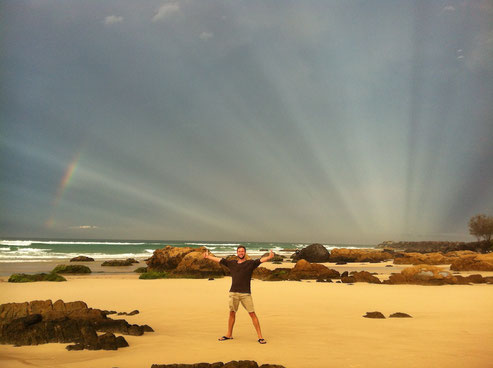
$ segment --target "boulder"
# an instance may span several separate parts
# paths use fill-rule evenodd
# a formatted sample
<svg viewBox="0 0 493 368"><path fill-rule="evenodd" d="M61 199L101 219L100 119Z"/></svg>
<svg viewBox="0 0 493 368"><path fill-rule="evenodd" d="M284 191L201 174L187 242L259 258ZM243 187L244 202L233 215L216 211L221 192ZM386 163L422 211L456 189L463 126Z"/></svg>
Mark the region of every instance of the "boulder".
<svg viewBox="0 0 493 368"><path fill-rule="evenodd" d="M296 262L302 259L314 263L328 262L330 255L327 249L321 244L312 244L304 248L295 252L292 257L293 262Z"/></svg>
<svg viewBox="0 0 493 368"><path fill-rule="evenodd" d="M389 318L411 318L413 317L408 314L400 312L396 312L398 313L394 313L389 316Z"/></svg>
<svg viewBox="0 0 493 368"><path fill-rule="evenodd" d="M291 270L289 274L289 279L313 279L315 280L321 278L327 279L328 278L340 278L340 273L323 265L320 265L315 263L311 263L301 258Z"/></svg>
<svg viewBox="0 0 493 368"><path fill-rule="evenodd" d="M103 266L130 266L135 263L137 263L139 262L132 258L129 258L125 260L111 260L105 261L100 265Z"/></svg>
<svg viewBox="0 0 493 368"><path fill-rule="evenodd" d="M218 263L208 259L205 259L203 255L203 250L187 253L181 260L177 267L171 272L175 275L182 275L200 277L206 278L213 277L220 277L224 276L224 272L222 267Z"/></svg>
<svg viewBox="0 0 493 368"><path fill-rule="evenodd" d="M389 260L394 258L394 253L379 250L369 249L355 249L337 248L331 250L329 261L338 263L345 262L369 262L374 263Z"/></svg>
<svg viewBox="0 0 493 368"><path fill-rule="evenodd" d="M164 248L155 250L152 256L146 261L149 270L158 271L172 270L175 269L186 255L192 252L203 252L207 251L205 247L196 248L188 247L177 247L167 246Z"/></svg>
<svg viewBox="0 0 493 368"><path fill-rule="evenodd" d="M90 257L84 256L78 256L71 259L70 258L70 262L90 262L94 261L94 259Z"/></svg>
<svg viewBox="0 0 493 368"><path fill-rule="evenodd" d="M82 265L57 265L52 271L53 273L64 274L81 274L90 273L92 272L90 268L86 266Z"/></svg>
<svg viewBox="0 0 493 368"><path fill-rule="evenodd" d="M13 274L9 277L8 282L22 283L25 282L33 282L46 281L55 282L68 281L64 277L56 273L41 273L30 275L32 274L23 274L25 273L17 274Z"/></svg>
<svg viewBox="0 0 493 368"><path fill-rule="evenodd" d="M375 312L368 312L362 317L367 318L372 318L381 319L385 319L385 317L382 313L378 311L373 311Z"/></svg>
<svg viewBox="0 0 493 368"><path fill-rule="evenodd" d="M209 363L180 364L153 364L150 368L286 368L282 365L270 364L264 364L259 366L255 361L250 361L246 360L244 361L232 361L225 363L221 362Z"/></svg>
<svg viewBox="0 0 493 368"><path fill-rule="evenodd" d="M381 280L370 273L366 271L361 271L359 272L353 272L351 273L351 277L353 277L354 281L352 282L364 282L377 284L381 284Z"/></svg>

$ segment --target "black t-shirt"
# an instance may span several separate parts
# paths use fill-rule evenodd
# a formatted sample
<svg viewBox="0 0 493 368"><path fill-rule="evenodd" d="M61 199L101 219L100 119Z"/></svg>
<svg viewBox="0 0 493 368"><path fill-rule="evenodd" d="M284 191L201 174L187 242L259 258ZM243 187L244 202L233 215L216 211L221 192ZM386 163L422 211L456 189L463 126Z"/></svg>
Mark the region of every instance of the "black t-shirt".
<svg viewBox="0 0 493 368"><path fill-rule="evenodd" d="M255 268L256 268L261 264L260 259L252 260L247 260L241 263L238 263L237 260L227 260L222 257L220 263L229 269L231 273L232 279L232 284L229 292L251 293L250 284L252 274Z"/></svg>

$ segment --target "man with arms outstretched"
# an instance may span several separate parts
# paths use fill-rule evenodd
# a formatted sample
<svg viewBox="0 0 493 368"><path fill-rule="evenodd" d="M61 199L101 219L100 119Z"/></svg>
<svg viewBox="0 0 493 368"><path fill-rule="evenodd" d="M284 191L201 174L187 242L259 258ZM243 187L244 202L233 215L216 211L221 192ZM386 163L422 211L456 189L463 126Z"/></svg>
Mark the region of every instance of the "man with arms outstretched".
<svg viewBox="0 0 493 368"><path fill-rule="evenodd" d="M219 339L221 341L233 339L232 334L237 310L240 302L247 311L251 318L258 335L258 343L265 344L266 342L262 335L259 322L254 310L253 301L251 295L250 281L253 272L260 264L273 258L274 254L271 249L269 255L255 260L246 260L246 250L244 246L237 247L237 260L228 260L210 255L208 251L205 251L204 258L212 260L221 264L230 270L232 278L232 283L229 295L229 306L230 310L227 334Z"/></svg>

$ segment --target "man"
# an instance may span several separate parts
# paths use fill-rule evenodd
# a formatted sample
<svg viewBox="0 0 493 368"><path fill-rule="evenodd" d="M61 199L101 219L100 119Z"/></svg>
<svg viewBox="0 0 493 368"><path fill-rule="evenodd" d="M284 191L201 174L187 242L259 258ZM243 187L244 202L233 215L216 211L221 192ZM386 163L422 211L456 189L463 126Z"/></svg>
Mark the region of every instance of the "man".
<svg viewBox="0 0 493 368"><path fill-rule="evenodd" d="M274 258L274 254L271 249L269 255L255 260L246 260L246 248L240 245L237 249L237 260L232 260L228 261L223 258L211 256L207 250L204 254L204 258L212 260L221 264L228 268L231 272L232 280L229 296L229 306L230 310L227 334L218 340L221 341L233 339L232 335L234 326L236 313L240 302L247 311L251 318L258 335L258 343L265 344L266 342L262 335L258 318L255 313L251 293L250 282L253 271L262 263Z"/></svg>

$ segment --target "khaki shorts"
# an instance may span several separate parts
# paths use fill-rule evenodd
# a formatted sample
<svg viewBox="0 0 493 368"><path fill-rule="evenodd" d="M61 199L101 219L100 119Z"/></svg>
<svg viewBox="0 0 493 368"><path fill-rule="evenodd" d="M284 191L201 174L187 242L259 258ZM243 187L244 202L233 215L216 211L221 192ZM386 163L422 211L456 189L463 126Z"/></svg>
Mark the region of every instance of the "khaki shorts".
<svg viewBox="0 0 493 368"><path fill-rule="evenodd" d="M254 308L253 301L251 294L247 293L230 292L229 295L229 305L230 311L237 312L239 305L240 301L242 305L245 309L246 309L248 313L250 313L254 312Z"/></svg>

